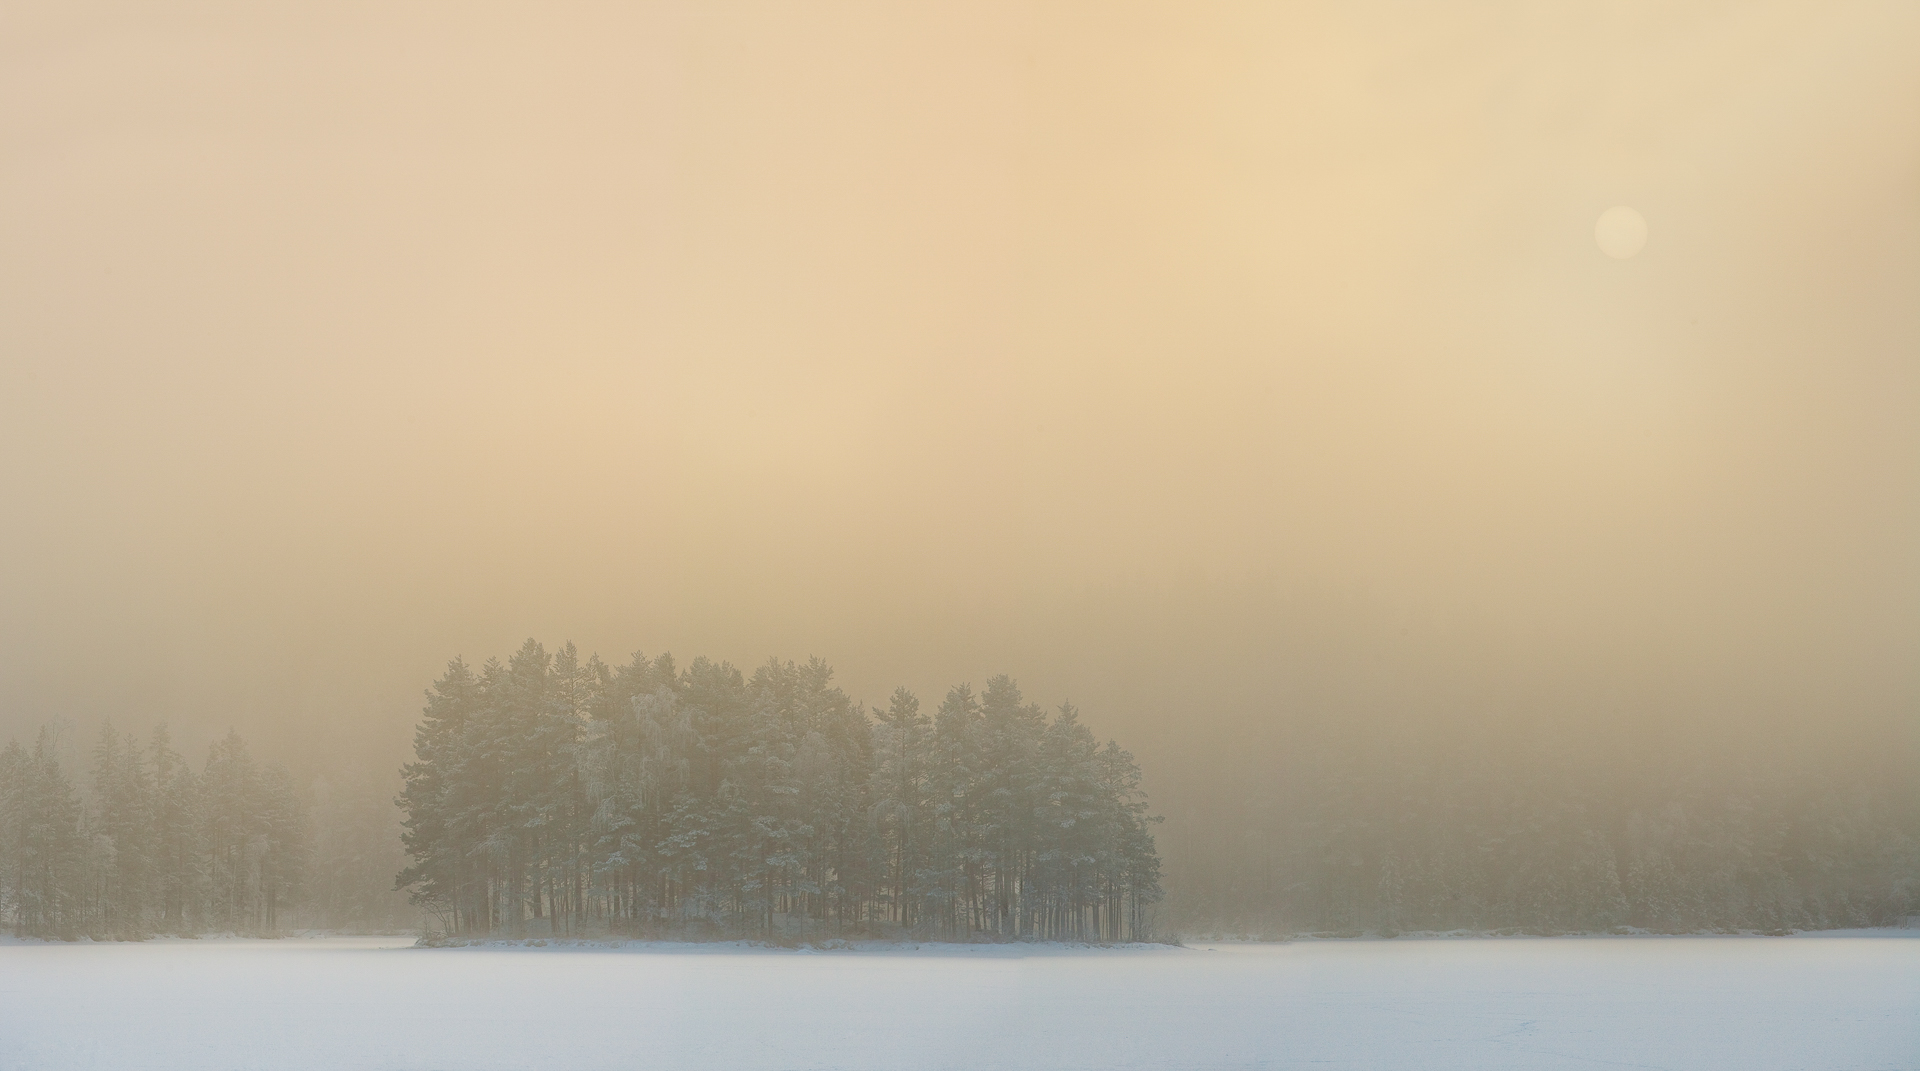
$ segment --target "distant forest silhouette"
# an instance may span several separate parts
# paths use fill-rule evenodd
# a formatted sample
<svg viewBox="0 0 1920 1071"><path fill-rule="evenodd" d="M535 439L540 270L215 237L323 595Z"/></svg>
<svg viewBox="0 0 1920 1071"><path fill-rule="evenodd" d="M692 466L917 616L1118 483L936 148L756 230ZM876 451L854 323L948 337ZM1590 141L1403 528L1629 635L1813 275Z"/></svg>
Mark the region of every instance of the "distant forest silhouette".
<svg viewBox="0 0 1920 1071"><path fill-rule="evenodd" d="M318 779L301 788L281 763L256 763L246 742L234 731L212 742L198 771L175 748L167 726L157 725L144 740L103 725L79 780L65 767L65 725L57 722L42 729L30 749L13 740L0 750L0 919L17 935L55 938L140 939L156 935L227 933L270 936L300 926L389 931L412 923L385 885L398 852L392 808L365 772L331 781Z"/></svg>
<svg viewBox="0 0 1920 1071"><path fill-rule="evenodd" d="M1896 925L1920 911L1920 795L1914 794L1911 753L1891 745L1883 754L1791 754L1769 738L1663 741L1603 727L1503 724L1398 726L1375 720L1296 729L1275 754L1264 754L1200 789L1215 803L1198 814L1232 814L1234 823L1182 821L1169 880L1175 924L1190 933L1269 935L1304 932L1506 931L1531 933L1781 931Z"/></svg>

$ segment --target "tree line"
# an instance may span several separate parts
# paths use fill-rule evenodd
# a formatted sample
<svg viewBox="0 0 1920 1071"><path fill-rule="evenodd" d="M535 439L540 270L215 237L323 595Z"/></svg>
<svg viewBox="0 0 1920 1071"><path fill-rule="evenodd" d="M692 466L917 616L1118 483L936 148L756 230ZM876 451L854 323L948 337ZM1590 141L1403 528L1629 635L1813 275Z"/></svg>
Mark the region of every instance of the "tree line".
<svg viewBox="0 0 1920 1071"><path fill-rule="evenodd" d="M1191 932L1235 933L1447 931L1602 932L1621 927L1675 933L1715 930L1778 931L1892 925L1920 912L1920 793L1914 792L1912 751L1894 742L1874 754L1788 754L1769 742L1725 738L1688 742L1629 733L1498 726L1417 730L1401 725L1299 728L1273 750L1233 771L1218 770L1191 814L1177 814L1174 918Z"/></svg>
<svg viewBox="0 0 1920 1071"><path fill-rule="evenodd" d="M430 690L401 795L405 845L414 862L395 878L449 935L614 932L650 935L918 934L953 939L1137 939L1148 935L1160 893L1159 865L1136 763L1117 743L1100 745L1069 704L1048 716L1003 675L978 692L957 685L929 716L905 688L872 712L848 699L825 664L770 661L751 674L700 657L681 670L670 656L632 658L619 668L530 640L505 662L490 660L477 671L457 658Z"/></svg>
<svg viewBox="0 0 1920 1071"><path fill-rule="evenodd" d="M0 914L18 936L140 938L155 934L268 933L279 931L283 913L300 895L307 876L310 840L306 807L283 765L257 765L237 732L215 742L198 772L174 749L166 726L158 726L144 743L107 725L91 753L91 792L86 800L61 762L59 731L44 727L31 750L12 740L0 754Z"/></svg>

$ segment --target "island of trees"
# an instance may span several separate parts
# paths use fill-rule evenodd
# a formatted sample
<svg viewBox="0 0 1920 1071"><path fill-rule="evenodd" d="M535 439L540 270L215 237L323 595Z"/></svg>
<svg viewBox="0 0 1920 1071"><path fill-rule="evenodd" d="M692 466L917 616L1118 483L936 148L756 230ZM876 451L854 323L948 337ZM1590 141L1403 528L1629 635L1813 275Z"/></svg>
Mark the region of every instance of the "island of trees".
<svg viewBox="0 0 1920 1071"><path fill-rule="evenodd" d="M506 661L490 660L477 671L457 659L430 691L402 795L406 846L414 861L397 879L448 935L618 933L657 936L754 936L915 935L955 940L1056 939L1119 941L1147 937L1160 893L1158 859L1134 758L1115 743L1100 745L1069 704L1048 716L1003 675L978 692L959 685L929 714L905 688L871 713L835 686L826 664L770 661L748 676L726 663L635 657L616 669L565 646L552 654L531 639Z"/></svg>

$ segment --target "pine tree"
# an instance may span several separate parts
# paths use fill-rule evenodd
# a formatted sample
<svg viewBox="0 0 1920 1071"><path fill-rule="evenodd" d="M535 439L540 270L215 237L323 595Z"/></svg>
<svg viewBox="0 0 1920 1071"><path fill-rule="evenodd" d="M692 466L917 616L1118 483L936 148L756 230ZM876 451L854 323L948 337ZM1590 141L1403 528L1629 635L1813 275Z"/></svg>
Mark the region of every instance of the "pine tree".
<svg viewBox="0 0 1920 1071"><path fill-rule="evenodd" d="M273 763L262 771L259 793L260 809L257 825L260 847L257 871L259 886L256 901L258 905L257 926L268 933L279 933L281 925L281 911L304 891L311 848L306 809L285 766Z"/></svg>
<svg viewBox="0 0 1920 1071"><path fill-rule="evenodd" d="M155 928L163 933L182 934L192 933L203 921L207 874L204 841L207 829L201 818L202 800L199 781L183 758L173 750L166 724L157 725L147 748L154 786L153 823L152 827L156 917Z"/></svg>
<svg viewBox="0 0 1920 1071"><path fill-rule="evenodd" d="M147 907L151 900L154 791L144 755L134 739L120 737L108 722L95 749L93 774L95 806L91 824L97 856L103 860L98 891L99 928L103 933L138 937L148 932Z"/></svg>
<svg viewBox="0 0 1920 1071"><path fill-rule="evenodd" d="M86 930L84 877L85 845L81 828L81 804L74 786L60 766L56 734L51 727L42 729L31 753L13 751L13 784L6 810L6 836L14 881L10 899L16 934L74 938Z"/></svg>
<svg viewBox="0 0 1920 1071"><path fill-rule="evenodd" d="M933 926L946 936L970 936L976 924L975 913L976 835L971 822L977 795L971 774L977 763L975 747L979 705L970 688L963 684L951 688L934 715L925 831L920 840L927 848L922 866L915 875L910 894L922 902Z"/></svg>
<svg viewBox="0 0 1920 1071"><path fill-rule="evenodd" d="M925 865L927 847L923 839L928 803L929 719L921 713L918 699L903 686L895 690L885 711L877 711L872 750L875 762L873 802L870 815L884 869L884 904L891 921L906 928L916 921L908 893L912 876Z"/></svg>
<svg viewBox="0 0 1920 1071"><path fill-rule="evenodd" d="M0 749L0 917L14 920L16 933L26 933L23 921L28 892L25 886L28 874L25 859L25 839L28 787L32 774L30 768L31 758L16 740L9 740L4 749Z"/></svg>

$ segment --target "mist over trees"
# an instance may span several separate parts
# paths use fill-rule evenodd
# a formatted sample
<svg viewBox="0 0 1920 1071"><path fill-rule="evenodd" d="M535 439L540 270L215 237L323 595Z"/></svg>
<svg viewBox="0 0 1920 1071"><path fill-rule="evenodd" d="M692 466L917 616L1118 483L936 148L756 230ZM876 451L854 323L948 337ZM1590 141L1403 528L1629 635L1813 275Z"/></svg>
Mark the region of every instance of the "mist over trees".
<svg viewBox="0 0 1920 1071"><path fill-rule="evenodd" d="M307 788L312 828L311 864L297 918L308 928L347 932L402 932L418 929L421 915L393 885L393 876L408 860L400 838L402 816L394 801L400 783L396 773L379 773L362 762L314 779Z"/></svg>
<svg viewBox="0 0 1920 1071"><path fill-rule="evenodd" d="M930 713L904 688L871 714L833 684L826 664L770 661L748 677L729 664L696 659L682 671L668 655L612 668L568 645L551 654L531 639L505 663L491 659L477 672L457 659L430 691L401 799L412 864L396 878L449 934L614 932L649 935L919 934L954 939L1041 938L1127 940L1150 934L1160 870L1136 764L1115 742L1101 746L1066 704L1049 717L1002 675L978 693L959 685Z"/></svg>
<svg viewBox="0 0 1920 1071"><path fill-rule="evenodd" d="M91 751L91 798L86 801L60 761L54 729L43 729L30 750L12 740L0 754L0 911L16 934L70 938L81 936L124 938L209 932L272 933L283 927L286 910L303 894L312 850L307 810L283 765L258 765L236 732L214 743L198 774L174 748L164 724L143 742L108 725Z"/></svg>
<svg viewBox="0 0 1920 1071"><path fill-rule="evenodd" d="M637 658L618 668L534 644L477 669L456 660L429 694L411 765L383 775L379 756L297 780L230 731L190 764L164 725L141 737L106 727L87 745L49 725L30 745L0 748L0 922L16 934L64 938L418 928L463 935L613 932L657 936L909 934L955 939L1050 937L1116 940L1156 933L1269 935L1449 930L1535 932L1786 930L1896 924L1920 911L1920 809L1911 747L1860 730L1855 744L1825 749L1723 726L1660 730L1652 720L1486 722L1365 716L1275 723L1162 790L1170 824L1156 831L1131 754L1094 738L1070 706L1047 716L1002 676L978 692L957 686L932 710L904 689L873 710L851 701L823 663L770 662L747 675L724 663Z"/></svg>
<svg viewBox="0 0 1920 1071"><path fill-rule="evenodd" d="M1377 720L1293 727L1255 756L1222 763L1217 777L1187 793L1193 810L1178 816L1170 854L1170 917L1187 932L1263 934L1428 931L1603 932L1620 926L1663 932L1814 929L1891 925L1920 912L1920 805L1910 751L1892 739L1876 754L1863 746L1816 754L1732 731L1691 740L1647 725L1576 729L1521 725L1395 724Z"/></svg>
<svg viewBox="0 0 1920 1071"><path fill-rule="evenodd" d="M195 936L214 933L272 936L297 928L395 930L417 926L418 916L389 887L393 868L403 860L391 792L361 766L300 791L284 765L256 763L246 742L234 731L212 743L198 772L174 747L168 727L160 724L144 739L118 732L105 725L77 777L66 767L61 727L48 725L29 749L12 740L0 753L0 920L17 935L55 938L140 939L157 935Z"/></svg>

